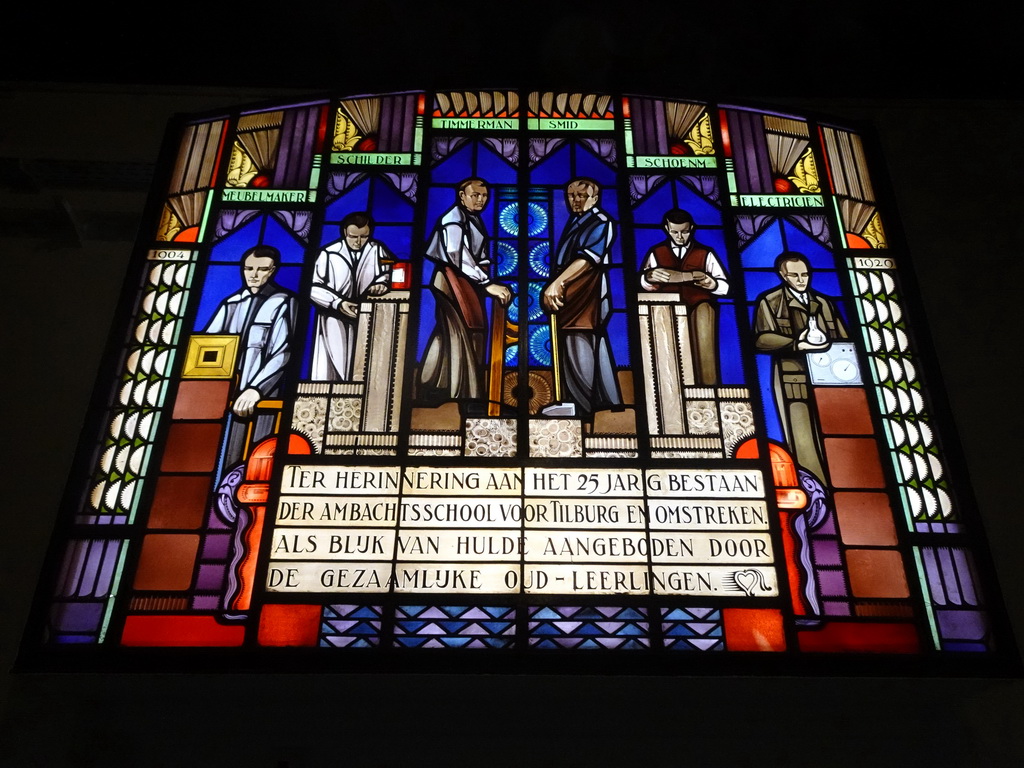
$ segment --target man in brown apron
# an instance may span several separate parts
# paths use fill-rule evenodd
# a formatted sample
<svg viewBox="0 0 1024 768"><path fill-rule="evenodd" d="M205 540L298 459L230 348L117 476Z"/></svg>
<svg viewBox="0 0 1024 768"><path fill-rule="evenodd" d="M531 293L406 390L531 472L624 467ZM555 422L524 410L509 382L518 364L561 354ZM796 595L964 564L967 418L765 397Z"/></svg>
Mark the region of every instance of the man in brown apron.
<svg viewBox="0 0 1024 768"><path fill-rule="evenodd" d="M471 178L460 183L456 190L456 204L437 221L425 255L437 265L430 285L435 304L435 327L428 342L420 370L418 399L427 404L438 404L454 400L483 400L485 393L483 379L487 334L487 322L484 304L488 294L505 307L513 297L509 287L491 282L487 231L480 214L487 205L489 195L488 184L483 179Z"/></svg>
<svg viewBox="0 0 1024 768"><path fill-rule="evenodd" d="M561 394L572 403L556 403L541 411L546 415L584 415L617 406L622 403L607 334L607 324L611 310L607 271L611 261L611 247L615 237L615 222L597 206L600 193L599 185L591 179L577 178L566 186L566 201L572 216L561 236L556 254L552 279L542 292L542 307L554 316L557 333L551 344L557 345L555 357L555 376L560 378Z"/></svg>

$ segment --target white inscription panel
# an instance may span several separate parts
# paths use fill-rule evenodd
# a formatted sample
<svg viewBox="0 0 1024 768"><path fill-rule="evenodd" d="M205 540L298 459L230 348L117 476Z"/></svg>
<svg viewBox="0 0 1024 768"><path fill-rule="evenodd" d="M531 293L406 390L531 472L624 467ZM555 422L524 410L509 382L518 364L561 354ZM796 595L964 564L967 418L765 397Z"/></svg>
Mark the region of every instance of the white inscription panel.
<svg viewBox="0 0 1024 768"><path fill-rule="evenodd" d="M342 466L286 465L271 538L267 587L273 592L388 592L407 593L695 595L744 598L778 596L764 475L755 469L630 469Z"/></svg>
<svg viewBox="0 0 1024 768"><path fill-rule="evenodd" d="M401 504L401 527L418 527L465 528L487 527L519 529L523 513L523 505L519 499L510 497L494 499L480 498L405 498Z"/></svg>

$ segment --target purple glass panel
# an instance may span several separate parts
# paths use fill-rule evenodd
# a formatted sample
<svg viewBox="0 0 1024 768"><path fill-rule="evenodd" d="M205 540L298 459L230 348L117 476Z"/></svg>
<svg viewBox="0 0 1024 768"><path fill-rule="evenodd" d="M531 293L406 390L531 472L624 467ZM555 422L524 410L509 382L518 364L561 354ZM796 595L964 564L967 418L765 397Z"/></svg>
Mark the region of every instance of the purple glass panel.
<svg viewBox="0 0 1024 768"><path fill-rule="evenodd" d="M729 128L733 138L733 145L741 150L735 154L735 166L738 185L741 193L756 193L767 192L772 189L771 171L768 159L767 143L763 131L763 118L760 114L729 111L728 116Z"/></svg>
<svg viewBox="0 0 1024 768"><path fill-rule="evenodd" d="M91 541L87 543L87 548L79 575L79 581L77 593L81 595L97 595L98 579L98 574L106 551L105 542L101 541Z"/></svg>
<svg viewBox="0 0 1024 768"><path fill-rule="evenodd" d="M102 561L98 570L95 596L105 596L110 593L116 565L121 548L119 541L109 541L102 556Z"/></svg>
<svg viewBox="0 0 1024 768"><path fill-rule="evenodd" d="M825 615L834 616L851 616L851 610L849 604L845 602L831 601L823 601L823 610Z"/></svg>
<svg viewBox="0 0 1024 768"><path fill-rule="evenodd" d="M224 580L225 566L221 565L208 565L200 565L196 586L198 590L220 590L223 586Z"/></svg>
<svg viewBox="0 0 1024 768"><path fill-rule="evenodd" d="M962 610L938 610L936 614L941 638L945 639L982 640L987 633L988 628L984 613L978 611Z"/></svg>
<svg viewBox="0 0 1024 768"><path fill-rule="evenodd" d="M834 517L830 509L825 518L814 532L820 535L829 535L836 536L836 531Z"/></svg>
<svg viewBox="0 0 1024 768"><path fill-rule="evenodd" d="M954 642L943 642L941 647L943 651L964 652L973 652L978 653L987 652L991 649L984 644L978 643Z"/></svg>
<svg viewBox="0 0 1024 768"><path fill-rule="evenodd" d="M975 586L976 582L971 555L965 550L961 549L952 549L952 559L958 575L961 590L965 604L977 606L980 601Z"/></svg>
<svg viewBox="0 0 1024 768"><path fill-rule="evenodd" d="M67 549L60 579L62 586L60 593L67 596L104 596L108 593L121 542L116 540L78 540L70 543Z"/></svg>
<svg viewBox="0 0 1024 768"><path fill-rule="evenodd" d="M840 566L842 563L837 542L832 539L822 539L815 537L812 544L814 555L814 560L817 565Z"/></svg>
<svg viewBox="0 0 1024 768"><path fill-rule="evenodd" d="M231 537L227 535L209 535L206 539L203 546L202 555L202 559L210 559L223 560L227 558L229 552Z"/></svg>
<svg viewBox="0 0 1024 768"><path fill-rule="evenodd" d="M959 581L957 575L950 548L941 547L935 550L937 558L937 564L940 571L940 577L942 581L948 601L959 606L964 603L960 591Z"/></svg>
<svg viewBox="0 0 1024 768"><path fill-rule="evenodd" d="M844 576L841 571L834 571L818 570L818 578L820 590L823 596L846 597L847 591Z"/></svg>
<svg viewBox="0 0 1024 768"><path fill-rule="evenodd" d="M51 626L56 630L62 632L98 632L104 609L104 602L83 602L81 603L56 603L51 610Z"/></svg>
<svg viewBox="0 0 1024 768"><path fill-rule="evenodd" d="M941 580L940 571L935 559L935 552L933 548L922 548L920 551L921 554L932 602L938 605L945 605L949 602Z"/></svg>

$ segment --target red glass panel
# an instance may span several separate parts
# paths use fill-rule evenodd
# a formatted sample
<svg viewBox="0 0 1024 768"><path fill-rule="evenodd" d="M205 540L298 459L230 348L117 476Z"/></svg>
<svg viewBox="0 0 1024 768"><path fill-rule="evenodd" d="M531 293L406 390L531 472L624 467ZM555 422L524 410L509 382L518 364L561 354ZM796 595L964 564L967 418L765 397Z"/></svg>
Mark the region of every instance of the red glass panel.
<svg viewBox="0 0 1024 768"><path fill-rule="evenodd" d="M834 387L819 387L814 389L822 431L826 434L870 434L874 431L868 406L865 390L858 388Z"/></svg>
<svg viewBox="0 0 1024 768"><path fill-rule="evenodd" d="M722 609L725 630L726 644L729 651L758 651L769 652L784 651L786 646L783 628L783 619L781 611L774 609Z"/></svg>
<svg viewBox="0 0 1024 768"><path fill-rule="evenodd" d="M190 587L195 559L199 543L199 536L191 534L150 534L144 538L139 563L134 582L135 590L185 590Z"/></svg>
<svg viewBox="0 0 1024 768"><path fill-rule="evenodd" d="M162 472L212 472L215 466L221 431L221 425L217 423L174 423L169 430L166 449L161 466Z"/></svg>
<svg viewBox="0 0 1024 768"><path fill-rule="evenodd" d="M920 653L920 644L915 626L907 623L863 623L831 622L821 628L813 631L802 631L798 633L798 642L801 650L809 652L859 652L882 653Z"/></svg>
<svg viewBox="0 0 1024 768"><path fill-rule="evenodd" d="M851 549L846 552L851 587L854 595L858 597L887 598L909 598L909 590L901 556L897 550L875 550Z"/></svg>
<svg viewBox="0 0 1024 768"><path fill-rule="evenodd" d="M863 438L826 438L824 442L829 472L834 488L883 488L885 484L876 443L873 439Z"/></svg>
<svg viewBox="0 0 1024 768"><path fill-rule="evenodd" d="M205 475L183 476L162 475L158 481L148 523L148 528L159 529L196 529L201 525L206 506L207 495L209 487L209 477Z"/></svg>
<svg viewBox="0 0 1024 768"><path fill-rule="evenodd" d="M173 418L177 420L193 419L198 420L219 420L223 416L228 399L230 386L230 382L226 380L217 380L213 381L185 381L181 383L175 402Z"/></svg>
<svg viewBox="0 0 1024 768"><path fill-rule="evenodd" d="M241 646L244 636L244 627L240 625L222 625L212 616L136 616L127 617L122 635L122 644L128 646Z"/></svg>
<svg viewBox="0 0 1024 768"><path fill-rule="evenodd" d="M258 637L259 644L266 646L317 646L321 612L321 605L290 605L270 604L263 607L260 618Z"/></svg>
<svg viewBox="0 0 1024 768"><path fill-rule="evenodd" d="M849 545L893 546L897 544L897 536L889 500L886 494L873 492L837 492L834 499L842 540Z"/></svg>

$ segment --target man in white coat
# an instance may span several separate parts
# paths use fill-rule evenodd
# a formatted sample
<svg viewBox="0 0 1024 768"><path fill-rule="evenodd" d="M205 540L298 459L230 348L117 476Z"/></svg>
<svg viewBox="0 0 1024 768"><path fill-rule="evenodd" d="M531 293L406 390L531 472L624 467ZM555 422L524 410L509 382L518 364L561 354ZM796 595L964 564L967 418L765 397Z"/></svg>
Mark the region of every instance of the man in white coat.
<svg viewBox="0 0 1024 768"><path fill-rule="evenodd" d="M238 336L240 346L236 369L236 381L226 428L226 440L221 459L221 468L228 469L242 459L250 421L254 421L251 438L251 446L274 432L275 414L259 413L257 408L259 401L278 398L282 395L283 380L290 355L298 303L293 292L276 284L273 279L280 262L280 252L272 246L259 245L246 250L241 261L242 288L222 301L205 330L208 334L232 334Z"/></svg>
<svg viewBox="0 0 1024 768"><path fill-rule="evenodd" d="M318 381L349 381L352 377L356 326L360 302L364 297L382 295L389 290L391 282L391 265L395 258L384 244L372 239L374 223L368 212L349 213L342 221L340 227L342 238L326 246L317 257L310 298L319 307L314 342L311 378Z"/></svg>

